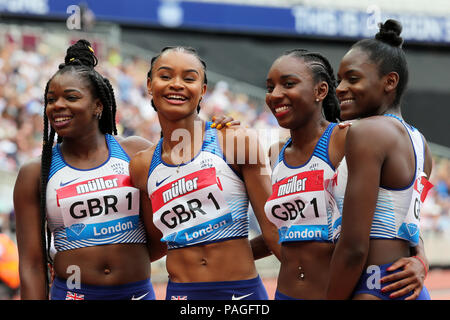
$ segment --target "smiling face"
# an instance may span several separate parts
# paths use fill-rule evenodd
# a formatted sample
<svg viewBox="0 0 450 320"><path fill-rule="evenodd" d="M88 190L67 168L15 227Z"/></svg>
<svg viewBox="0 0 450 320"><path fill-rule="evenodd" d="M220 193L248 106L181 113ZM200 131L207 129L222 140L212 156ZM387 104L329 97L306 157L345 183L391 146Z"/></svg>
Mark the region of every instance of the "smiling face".
<svg viewBox="0 0 450 320"><path fill-rule="evenodd" d="M201 99L206 92L206 85L204 82L204 69L201 63L197 57L190 53L178 50L171 50L163 53L155 62L152 68L151 76L148 80L148 89L153 99L153 102L159 114L170 120L175 120L186 117L196 112L196 109Z"/></svg>
<svg viewBox="0 0 450 320"><path fill-rule="evenodd" d="M269 71L266 82L267 89L266 98L266 103L276 118L280 126L284 128L291 129L297 128L310 119L313 114L321 111L320 107L315 102L316 97L315 92L317 88L310 69L303 60L292 56L282 56L275 61Z"/></svg>
<svg viewBox="0 0 450 320"><path fill-rule="evenodd" d="M368 54L357 48L353 48L343 58L340 64L338 75L339 84L335 91L340 102L341 112L341 119L348 120L365 117L372 115L379 114L379 110L386 104L386 95L385 93L386 77L380 77L378 66L370 60Z"/></svg>
<svg viewBox="0 0 450 320"><path fill-rule="evenodd" d="M98 130L98 121L95 115L102 111L102 106L99 100L93 97L91 91L85 83L76 72L66 72L61 74L56 74L50 82L47 94L47 99L46 114L51 125L59 136L63 137L76 136L83 132L89 131L89 129Z"/></svg>

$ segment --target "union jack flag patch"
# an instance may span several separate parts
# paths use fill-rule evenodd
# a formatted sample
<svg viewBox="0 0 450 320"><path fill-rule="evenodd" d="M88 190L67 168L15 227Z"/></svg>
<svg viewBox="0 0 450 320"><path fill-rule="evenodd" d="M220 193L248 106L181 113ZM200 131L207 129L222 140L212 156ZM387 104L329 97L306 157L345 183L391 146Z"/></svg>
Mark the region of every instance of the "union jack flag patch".
<svg viewBox="0 0 450 320"><path fill-rule="evenodd" d="M66 294L65 300L84 300L84 294L79 294L72 292L68 291Z"/></svg>
<svg viewBox="0 0 450 320"><path fill-rule="evenodd" d="M187 300L187 296L171 296L171 300Z"/></svg>

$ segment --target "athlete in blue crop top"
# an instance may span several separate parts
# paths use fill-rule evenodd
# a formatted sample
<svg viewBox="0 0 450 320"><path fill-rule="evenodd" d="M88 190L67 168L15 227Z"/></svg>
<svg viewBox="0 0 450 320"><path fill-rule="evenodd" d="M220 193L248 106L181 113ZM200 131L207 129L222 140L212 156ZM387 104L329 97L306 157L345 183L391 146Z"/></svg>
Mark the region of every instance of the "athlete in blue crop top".
<svg viewBox="0 0 450 320"><path fill-rule="evenodd" d="M162 131L163 137L157 145L137 155L129 164L133 184L140 189L144 221L149 231L160 235L161 241L167 245L166 268L170 276L165 299L220 299L224 300L239 299L268 299L267 293L255 268L254 257L248 238L248 202L250 201L268 245L275 254L279 253L276 228L264 217L264 204L270 193L270 178L262 173L264 155L258 154L253 163L249 161L250 143L256 148L247 130L236 128L225 129L223 135L210 128L211 124L200 119L196 111L200 101L206 90L206 67L193 49L181 47L163 49L152 61L148 81L148 90L152 97L152 103L157 111Z"/></svg>
<svg viewBox="0 0 450 320"><path fill-rule="evenodd" d="M26 164L20 169L14 191L14 203L17 220L17 236L20 262L21 294L22 299L48 299L47 258L47 236L53 235L56 252L53 263L55 277L51 291L51 299L83 300L98 299L155 299L150 279L150 260L147 239L139 213L139 191L131 185L128 169L129 158L137 152L152 145L144 139L136 137L115 138L110 134L116 134L114 93L108 80L94 70L97 60L88 41L81 40L68 48L65 62L47 84L45 95L44 144L41 158ZM158 241L151 241L156 244L150 251L154 258L158 258ZM57 134L59 143L53 148L54 135Z"/></svg>
<svg viewBox="0 0 450 320"><path fill-rule="evenodd" d="M297 49L286 52L274 61L268 73L266 103L275 116L280 126L290 130L290 137L287 142L281 142L272 146L270 150L272 169L272 193L265 206L266 216L278 229L281 246L281 263L275 299L324 299L331 256L334 248L332 241L334 230L338 229L335 219L337 215L337 208L327 188L335 175L335 168L342 159L346 129L338 129L335 122L339 114L338 103L334 90L335 83L333 71L327 59L320 54Z"/></svg>
<svg viewBox="0 0 450 320"><path fill-rule="evenodd" d="M331 272L327 296L331 299L344 299L352 297L356 299L430 299L426 289L421 287L412 273L412 264L422 264L423 258L409 256L416 255L424 256L420 243L419 231L420 206L431 186L426 179L431 173L432 161L429 149L423 137L418 130L402 121L400 104L401 98L407 83L408 73L405 56L402 49L401 26L397 21L389 20L380 25L380 32L372 39L361 40L354 45L341 61L338 74L340 83L336 90L341 106L341 119L363 118L351 125L346 138L345 158L338 170L335 196L338 203L343 200L341 229L331 263ZM395 297L386 292L385 284L379 279L388 274L390 280L404 275L404 288L397 291Z"/></svg>

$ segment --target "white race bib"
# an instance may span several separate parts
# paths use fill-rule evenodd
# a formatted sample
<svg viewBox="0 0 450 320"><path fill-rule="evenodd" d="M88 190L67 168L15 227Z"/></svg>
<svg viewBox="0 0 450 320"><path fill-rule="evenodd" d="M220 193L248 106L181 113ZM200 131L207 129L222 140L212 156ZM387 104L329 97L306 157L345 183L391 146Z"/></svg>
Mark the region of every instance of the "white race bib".
<svg viewBox="0 0 450 320"><path fill-rule="evenodd" d="M153 220L156 227L162 232L163 236L162 241L169 242L179 245L185 245L199 241L213 232L229 224L233 221L231 212L223 195L223 189L220 181L216 174L216 169L213 167L194 172L171 181L163 185L154 191L150 196L153 212Z"/></svg>
<svg viewBox="0 0 450 320"><path fill-rule="evenodd" d="M272 194L265 206L265 211L269 220L276 225L279 231L280 242L293 241L322 240L328 240L328 223L325 194L324 189L324 170L314 170L312 171L302 172L279 181L273 185Z"/></svg>
<svg viewBox="0 0 450 320"><path fill-rule="evenodd" d="M131 186L130 177L127 175L110 175L73 184L57 189L57 203L60 208L68 240L80 240L96 238L100 239L110 237L137 228L139 221L139 190Z"/></svg>

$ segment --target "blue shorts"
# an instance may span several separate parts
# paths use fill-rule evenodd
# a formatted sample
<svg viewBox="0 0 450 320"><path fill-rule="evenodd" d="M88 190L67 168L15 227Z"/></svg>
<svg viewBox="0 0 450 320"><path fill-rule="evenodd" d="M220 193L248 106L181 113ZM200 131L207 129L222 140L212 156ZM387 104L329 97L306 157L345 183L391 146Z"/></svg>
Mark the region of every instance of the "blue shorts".
<svg viewBox="0 0 450 320"><path fill-rule="evenodd" d="M303 299L299 299L291 297L282 293L277 290L276 289L274 300L301 300Z"/></svg>
<svg viewBox="0 0 450 320"><path fill-rule="evenodd" d="M56 277L52 283L51 292L51 300L155 300L155 294L150 279L140 281L122 285L106 286L89 285L81 284L79 289L75 288L68 288L66 280Z"/></svg>
<svg viewBox="0 0 450 320"><path fill-rule="evenodd" d="M393 271L389 271L385 270L392 264L385 264L383 265L378 265L370 266L365 270L360 278L358 283L353 293L353 295L364 293L372 295L384 300L403 300L407 297L413 294L413 292L407 294L403 296L393 299L388 296L393 292L392 291L384 293L380 290L391 283L385 283L381 284L379 280L383 277L390 274L396 273L401 271L401 269ZM424 286L416 300L431 300L428 290Z"/></svg>
<svg viewBox="0 0 450 320"><path fill-rule="evenodd" d="M169 280L166 292L166 300L268 300L268 294L259 276L255 277L257 278L246 280L215 282L202 282L180 283L173 282Z"/></svg>

